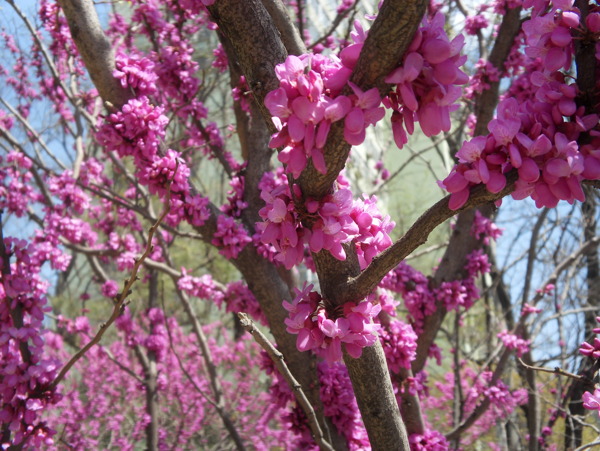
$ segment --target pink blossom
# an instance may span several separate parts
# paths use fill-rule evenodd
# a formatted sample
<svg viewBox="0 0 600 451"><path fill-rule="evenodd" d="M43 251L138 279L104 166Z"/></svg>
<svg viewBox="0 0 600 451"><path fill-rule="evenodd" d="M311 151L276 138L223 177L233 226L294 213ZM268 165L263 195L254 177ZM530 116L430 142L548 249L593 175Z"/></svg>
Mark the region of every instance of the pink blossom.
<svg viewBox="0 0 600 451"><path fill-rule="evenodd" d="M511 334L505 330L500 332L497 336L501 339L504 345L508 348L516 351L518 357L520 357L525 353L529 351L530 347L530 340L525 340L513 334Z"/></svg>
<svg viewBox="0 0 600 451"><path fill-rule="evenodd" d="M217 231L213 234L212 244L220 248L219 253L229 259L236 259L245 246L253 240L248 235L242 225L236 223L234 219L228 216L220 215L217 220Z"/></svg>
<svg viewBox="0 0 600 451"><path fill-rule="evenodd" d="M593 394L587 391L582 395L583 406L587 409L592 410L597 410L600 416L600 389L595 389Z"/></svg>
<svg viewBox="0 0 600 451"><path fill-rule="evenodd" d="M113 298L117 295L119 291L118 284L116 281L112 280L108 280L102 285L101 290L102 294L107 297L112 298Z"/></svg>

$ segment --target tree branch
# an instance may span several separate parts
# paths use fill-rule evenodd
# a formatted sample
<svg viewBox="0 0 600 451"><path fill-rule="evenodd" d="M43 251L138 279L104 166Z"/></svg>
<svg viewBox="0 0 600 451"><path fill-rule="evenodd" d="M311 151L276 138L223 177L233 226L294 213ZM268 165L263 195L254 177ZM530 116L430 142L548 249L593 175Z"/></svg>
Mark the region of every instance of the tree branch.
<svg viewBox="0 0 600 451"><path fill-rule="evenodd" d="M357 301L362 299L372 292L382 278L412 252L422 244L426 242L430 233L438 226L460 212L498 200L512 192L516 178L516 173L508 173L507 178L507 186L500 192L495 194L488 191L484 185L479 185L472 189L469 199L465 205L458 210L451 210L448 206L449 195L440 200L419 217L403 236L389 248L374 258L370 265L356 277L350 280L346 289L348 300Z"/></svg>
<svg viewBox="0 0 600 451"><path fill-rule="evenodd" d="M423 0L386 0L383 4L370 30L350 80L365 91L377 86L382 96L388 93L391 86L385 83L384 79L398 64L411 42L425 12L427 2ZM326 161L327 171L326 175L320 174L310 162L299 178L299 184L304 196L319 199L329 192L340 171L345 167L348 156L352 146L346 142L343 136L344 126L344 121L338 121L332 125L323 153Z"/></svg>
<svg viewBox="0 0 600 451"><path fill-rule="evenodd" d="M149 230L147 244L145 251L141 257L135 261L130 277L125 281L123 290L115 297L113 309L111 316L106 322L102 324L94 337L68 361L57 376L50 384L49 389L55 388L64 378L73 365L91 349L95 345L99 342L106 331L120 315L122 310L134 284L138 280L137 275L139 270L143 264L145 259L149 256L153 248L152 239L162 221L170 211L171 188L171 181L168 181L167 195L165 200L164 209L160 216Z"/></svg>
<svg viewBox="0 0 600 451"><path fill-rule="evenodd" d="M72 37L94 84L103 100L110 103L119 109L132 97L132 93L123 87L113 75L115 67L114 51L110 42L102 30L97 13L92 0L58 0L60 5L66 17Z"/></svg>
<svg viewBox="0 0 600 451"><path fill-rule="evenodd" d="M298 403L299 403L307 417L311 431L316 442L320 449L329 451L333 451L333 448L325 438L321 429L313 407L304 393L301 386L289 370L285 362L283 354L274 347L260 330L255 327L254 323L246 313L238 313L241 325L253 336L255 340L268 354L280 373L285 379L291 388Z"/></svg>

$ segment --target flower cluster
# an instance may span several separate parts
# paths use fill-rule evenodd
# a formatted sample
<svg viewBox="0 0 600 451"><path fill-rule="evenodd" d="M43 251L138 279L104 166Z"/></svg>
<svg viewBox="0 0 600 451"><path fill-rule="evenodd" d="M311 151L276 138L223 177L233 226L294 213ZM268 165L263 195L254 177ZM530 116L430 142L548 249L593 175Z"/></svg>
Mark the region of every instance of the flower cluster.
<svg viewBox="0 0 600 451"><path fill-rule="evenodd" d="M436 306L434 294L429 286L429 282L426 276L406 263L402 261L398 266L391 271L384 277L379 286L400 294L404 300L404 304L407 309L410 316L413 329L418 335L422 331L425 318L436 311Z"/></svg>
<svg viewBox="0 0 600 451"><path fill-rule="evenodd" d="M344 138L351 144L356 145L361 144L365 138L365 128L383 118L384 110L379 106L381 99L375 87L365 93L355 85L350 84L354 94L349 96L338 94L347 82L357 58L360 48L351 46L343 50L340 59L333 57L329 59L321 55L288 56L285 62L276 66L276 74L280 81L280 87L268 94L265 99L265 104L271 113L278 132L271 138L270 147L285 147L279 154L279 160L286 165L288 171L297 179L304 169L309 157L318 172L326 173L323 151L332 123L345 118Z"/></svg>
<svg viewBox="0 0 600 451"><path fill-rule="evenodd" d="M217 231L213 234L212 244L220 248L219 253L229 259L236 259L245 246L252 241L243 226L235 222L235 221L231 216L219 215L217 221Z"/></svg>
<svg viewBox="0 0 600 451"><path fill-rule="evenodd" d="M160 143L165 138L165 130L169 120L164 114L164 108L152 105L146 95L129 100L119 111L109 115L99 129L96 136L100 144L104 145L107 151L116 151L120 157L133 156L137 166L142 167L147 161L152 161L157 153Z"/></svg>
<svg viewBox="0 0 600 451"><path fill-rule="evenodd" d="M308 245L310 251L315 253L326 250L338 260L345 260L346 252L343 245L350 242L354 243L360 264L363 269L372 261L373 257L392 244L389 234L395 225L388 217L381 214L376 205L376 197L353 201L351 190L341 187L332 194L326 196L319 201L306 200L306 212L303 217L296 210L289 186L281 184L269 191L272 185L266 185L260 194L266 205L258 212L265 222L257 224L263 243L272 245L277 252L276 260L281 261L288 269L302 261L304 254L304 244ZM304 218L311 222L311 228L304 227L302 222ZM301 197L298 187L294 184L295 198Z"/></svg>
<svg viewBox="0 0 600 451"><path fill-rule="evenodd" d="M102 284L101 291L102 295L111 299L118 295L119 291L119 286L117 282L113 280L108 280Z"/></svg>
<svg viewBox="0 0 600 451"><path fill-rule="evenodd" d="M358 408L351 383L346 366L341 363L327 364L323 362L318 365L320 388L320 394L324 409L324 414L331 419L333 424L346 439L350 450L361 450L368 449L370 445L366 431Z"/></svg>
<svg viewBox="0 0 600 451"><path fill-rule="evenodd" d="M135 92L137 96L147 96L155 94L157 91L156 83L158 78L154 70L154 63L149 59L139 55L131 54L126 54L122 52L118 52L115 56L115 69L113 72L114 77L119 80L123 88L131 89Z"/></svg>
<svg viewBox="0 0 600 451"><path fill-rule="evenodd" d="M478 209L475 212L475 217L471 229L470 233L477 239L481 239L485 245L489 245L491 241L495 241L502 235L503 229L499 228L493 221L480 213Z"/></svg>
<svg viewBox="0 0 600 451"><path fill-rule="evenodd" d="M414 133L414 122L418 121L425 136L433 136L450 129L450 112L459 107L454 103L463 94L459 85L467 84L468 78L460 69L468 57L459 55L464 43L464 35L459 35L450 41L444 29L445 21L443 14L439 12L430 18L425 17L403 59L403 63L386 78L387 83L395 84L395 90L384 101L384 105L393 110L392 121L393 136L397 146L401 149L408 140L407 134Z"/></svg>
<svg viewBox="0 0 600 451"><path fill-rule="evenodd" d="M457 154L459 163L441 184L450 192L450 208L458 209L468 200L470 187L483 183L491 193L500 192L506 185L506 173L514 169L518 175L513 198L523 199L529 196L535 201L537 207L555 207L561 199L572 203L576 200L584 201L581 180L600 180L600 156L596 150L600 141L597 113L576 104L577 85L568 83L570 78L559 70L570 67L573 42L573 30L585 29L596 37L600 31L600 22L597 11L590 14L585 24L580 24L579 13L569 1L553 2L552 8L538 11L523 27L526 35L525 53L534 59L527 72L521 74L508 96L499 103L497 117L488 124L489 134L465 142ZM590 136L589 142L579 146L578 139L584 133Z"/></svg>
<svg viewBox="0 0 600 451"><path fill-rule="evenodd" d="M522 355L530 350L530 340L525 340L521 338L516 335L510 333L506 330L503 330L497 335L506 347L509 349L515 350L518 357L521 357Z"/></svg>
<svg viewBox="0 0 600 451"><path fill-rule="evenodd" d="M403 368L410 369L412 361L416 358L417 340L417 336L410 325L398 320L394 320L380 330L379 336L386 356L386 360L390 371L397 373Z"/></svg>
<svg viewBox="0 0 600 451"><path fill-rule="evenodd" d="M187 270L182 267L182 275L177 283L177 287L189 295L194 297L213 301L217 306L221 305L224 299L223 291L208 273L200 277L196 277L188 275Z"/></svg>
<svg viewBox="0 0 600 451"><path fill-rule="evenodd" d="M480 94L486 90L490 89L490 82L498 82L500 79L500 72L490 62L480 59L475 64L475 73L471 76L465 91L464 97L467 99L473 99L476 95Z"/></svg>
<svg viewBox="0 0 600 451"><path fill-rule="evenodd" d="M6 161L0 156L0 209L13 213L18 217L25 216L29 204L38 201L41 195L33 189L31 182L33 175L29 170L32 165L32 161L21 153L14 151L10 151L6 157Z"/></svg>
<svg viewBox="0 0 600 451"><path fill-rule="evenodd" d="M531 19L522 24L525 33L527 46L525 48L526 55L533 59L540 59L543 63L545 70L552 72L562 69L567 70L571 64L571 57L573 53L573 38L570 30L580 27L580 15L578 10L574 8L572 0L554 0L550 9L543 12L538 10L533 14Z"/></svg>
<svg viewBox="0 0 600 451"><path fill-rule="evenodd" d="M248 203L242 199L244 199L244 192L245 180L244 176L234 176L230 181L231 190L227 194L227 204L221 207L221 211L229 216L239 218L243 210L248 207Z"/></svg>
<svg viewBox="0 0 600 451"><path fill-rule="evenodd" d="M598 411L599 416L600 414L600 389L596 388L593 394L586 391L582 396L583 405L586 409Z"/></svg>
<svg viewBox="0 0 600 451"><path fill-rule="evenodd" d="M596 336L594 338L593 345L587 342L583 342L580 346L579 351L580 354L587 356L595 360L600 358L600 339ZM597 335L600 334L600 327L598 327L593 329L593 333ZM596 320L600 324L600 317L597 317Z"/></svg>
<svg viewBox="0 0 600 451"><path fill-rule="evenodd" d="M465 32L469 35L476 35L479 31L488 27L489 26L489 22L486 17L481 14L474 15L465 17Z"/></svg>
<svg viewBox="0 0 600 451"><path fill-rule="evenodd" d="M249 314L254 320L259 322L264 325L268 324L267 319L262 310L256 298L246 284L241 281L236 281L228 284L224 296L224 301L226 304L226 311L235 313L242 312Z"/></svg>
<svg viewBox="0 0 600 451"><path fill-rule="evenodd" d="M409 437L409 442L411 451L443 451L448 450L450 446L443 434L435 430L428 429L422 434L411 434Z"/></svg>
<svg viewBox="0 0 600 451"><path fill-rule="evenodd" d="M343 305L341 315L335 318L331 318L324 307L321 297L317 292L311 291L314 285L310 284L302 290L295 289L298 296L290 303L284 300L283 305L290 315L285 321L289 333L298 335L296 344L299 351L312 350L323 357L329 363L340 361L342 357L342 342L350 356L357 358L361 356L363 348L370 346L375 342L380 326L371 322L381 310L380 306L367 301L356 304L350 302Z"/></svg>
<svg viewBox="0 0 600 451"><path fill-rule="evenodd" d="M16 445L27 443L37 448L51 444L55 432L40 420L40 414L48 406L57 402L60 397L55 390L48 388L56 375L59 364L57 360L49 357L44 353L44 342L41 337L43 326L47 286L39 277L40 268L32 257L37 254L34 244L11 238L5 238L2 247L3 261L13 260L8 268L2 268L2 279L0 285L0 372L0 394L0 421L5 427L11 444Z"/></svg>

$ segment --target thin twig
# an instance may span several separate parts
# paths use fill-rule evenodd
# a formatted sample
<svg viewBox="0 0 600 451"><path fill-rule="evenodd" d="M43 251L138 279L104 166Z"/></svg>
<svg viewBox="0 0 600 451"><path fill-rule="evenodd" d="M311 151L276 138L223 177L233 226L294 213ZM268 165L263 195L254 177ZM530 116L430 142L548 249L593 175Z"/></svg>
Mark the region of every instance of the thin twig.
<svg viewBox="0 0 600 451"><path fill-rule="evenodd" d="M596 441L579 447L574 450L575 451L584 451L584 450L593 448L596 446L600 446L600 441Z"/></svg>
<svg viewBox="0 0 600 451"><path fill-rule="evenodd" d="M171 187L172 179L167 184L167 194L163 211L158 219L149 229L147 245L145 251L140 258L136 260L130 276L124 283L124 288L114 299L114 304L113 311L108 321L102 324L93 339L75 354L71 358L56 377L49 387L51 389L55 388L64 378L73 365L91 349L95 345L99 342L106 331L120 315L122 310L134 284L138 280L137 275L145 259L149 256L153 249L152 239L162 221L166 216L170 210L171 202ZM176 165L173 177L178 169Z"/></svg>
<svg viewBox="0 0 600 451"><path fill-rule="evenodd" d="M581 381L592 386L594 385L593 381L592 381L587 377L583 375L577 375L564 370L559 367L551 368L539 367L526 364L521 358L518 358L519 363L524 367L529 370L537 371L542 372L559 375L565 376L573 379Z"/></svg>
<svg viewBox="0 0 600 451"><path fill-rule="evenodd" d="M283 354L274 347L262 332L255 327L254 323L247 314L241 312L237 314L243 328L252 335L257 343L266 351L281 374L286 380L293 391L297 400L307 417L314 439L321 450L333 451L334 449L324 437L320 427L314 410L303 391L300 384L294 377L285 363Z"/></svg>
<svg viewBox="0 0 600 451"><path fill-rule="evenodd" d="M192 324L192 328L197 339L206 367L212 393L216 400L211 403L216 409L238 450L244 450L246 449L242 439L232 419L229 414L225 409L222 389L217 372L208 343L197 317L194 312L191 304L186 294L178 289L177 293ZM188 377L192 383L194 383L192 379Z"/></svg>

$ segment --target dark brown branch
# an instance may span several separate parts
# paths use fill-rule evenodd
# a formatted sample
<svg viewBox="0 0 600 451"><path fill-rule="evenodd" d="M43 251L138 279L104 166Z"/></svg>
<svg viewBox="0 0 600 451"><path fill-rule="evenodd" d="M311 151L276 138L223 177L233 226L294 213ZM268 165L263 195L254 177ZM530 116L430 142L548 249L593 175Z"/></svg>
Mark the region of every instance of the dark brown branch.
<svg viewBox="0 0 600 451"><path fill-rule="evenodd" d="M480 185L472 189L469 199L465 205L458 210L451 210L448 206L449 195L432 206L416 220L403 237L386 250L374 258L370 265L356 277L349 281L346 297L350 300L355 301L363 299L374 289L382 278L420 245L426 242L430 233L438 226L448 219L460 212L498 200L512 192L517 174L510 173L507 177L507 186L500 192L495 194L488 191L485 186Z"/></svg>
<svg viewBox="0 0 600 451"><path fill-rule="evenodd" d="M277 29L279 30L282 42L287 50L288 54L299 55L306 53L306 49L301 35L288 14L288 10L281 0L261 0L270 15Z"/></svg>
<svg viewBox="0 0 600 451"><path fill-rule="evenodd" d="M503 18L497 33L493 48L490 54L489 63L497 69L500 74L505 74L505 69L504 65L521 27L520 14L522 8L518 7L507 11ZM486 80L490 87L479 95L476 100L475 109L475 113L477 120L474 136L482 135L487 133L487 125L492 119L498 100L500 80L494 81Z"/></svg>
<svg viewBox="0 0 600 451"><path fill-rule="evenodd" d="M396 450L409 451L409 447L407 434L393 390L383 349L378 339L374 345L363 349L361 357L357 359L352 358L345 352L344 361L347 366L359 409L368 434L372 449L381 451Z"/></svg>
<svg viewBox="0 0 600 451"><path fill-rule="evenodd" d="M219 0L207 8L213 19L219 26L220 31L225 35L230 42L235 52L235 57L245 77L254 99L259 107L263 118L274 132L274 127L271 121L271 115L264 105L264 99L267 93L277 88L279 83L274 70L275 66L284 61L287 56L287 51L281 39L280 34L269 13L260 0Z"/></svg>

